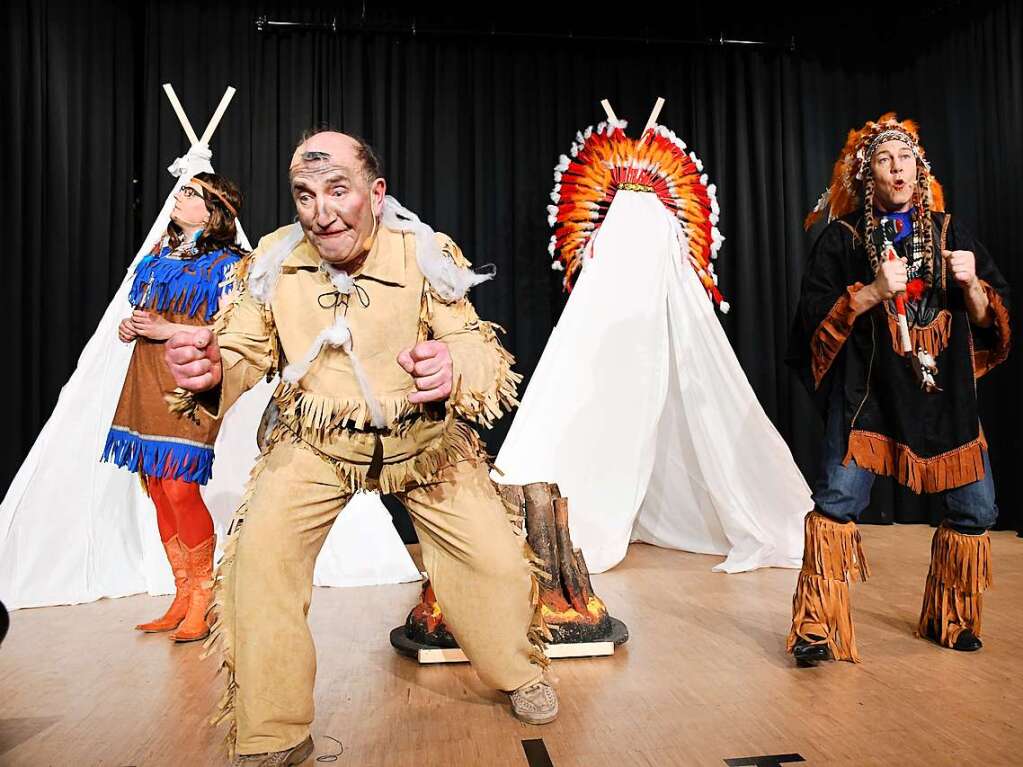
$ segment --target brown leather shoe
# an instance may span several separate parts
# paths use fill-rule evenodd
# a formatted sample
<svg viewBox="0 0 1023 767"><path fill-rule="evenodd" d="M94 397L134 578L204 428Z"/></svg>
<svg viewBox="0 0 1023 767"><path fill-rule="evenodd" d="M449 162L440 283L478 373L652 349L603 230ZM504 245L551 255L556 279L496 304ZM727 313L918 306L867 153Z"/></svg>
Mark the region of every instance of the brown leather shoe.
<svg viewBox="0 0 1023 767"><path fill-rule="evenodd" d="M303 763L311 756L314 748L313 740L310 734L301 744L283 751L251 755L237 755L231 763L231 767L294 767Z"/></svg>
<svg viewBox="0 0 1023 767"><path fill-rule="evenodd" d="M175 633L170 636L176 642L189 642L204 639L209 635L209 627L206 620L206 614L212 595L213 555L217 536L213 535L190 550L182 544L182 548L186 555L190 596L188 612Z"/></svg>
<svg viewBox="0 0 1023 767"><path fill-rule="evenodd" d="M164 548L174 576L176 593L173 601L164 615L153 621L137 625L136 629L149 633L172 631L178 627L184 619L188 611L190 602L190 590L188 585L187 568L187 559L184 548L176 534L167 541L163 542Z"/></svg>

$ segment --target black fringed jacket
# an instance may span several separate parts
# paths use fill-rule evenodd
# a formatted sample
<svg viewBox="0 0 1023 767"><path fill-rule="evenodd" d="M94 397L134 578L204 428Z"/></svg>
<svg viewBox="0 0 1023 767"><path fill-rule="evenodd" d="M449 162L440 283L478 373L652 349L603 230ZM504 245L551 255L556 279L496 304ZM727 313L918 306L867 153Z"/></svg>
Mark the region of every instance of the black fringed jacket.
<svg viewBox="0 0 1023 767"><path fill-rule="evenodd" d="M898 330L893 301L886 301L855 319L850 304L851 295L874 279L866 249L862 216L854 214L831 222L816 241L805 274L790 343L789 364L796 368L822 411L833 385L844 387L844 425L849 438L846 460L879 474L888 475L917 492L938 492L984 478L982 451L986 446L978 417L975 380L1008 357L1010 342L1008 286L986 249L948 214L933 213L934 277L930 293L909 307L913 348L925 348L936 358L938 391L924 392L910 361L899 353ZM994 322L988 329L970 325L962 291L940 255L942 250L971 250L976 256L976 272L990 299ZM901 256L913 239L908 236L895 246Z"/></svg>

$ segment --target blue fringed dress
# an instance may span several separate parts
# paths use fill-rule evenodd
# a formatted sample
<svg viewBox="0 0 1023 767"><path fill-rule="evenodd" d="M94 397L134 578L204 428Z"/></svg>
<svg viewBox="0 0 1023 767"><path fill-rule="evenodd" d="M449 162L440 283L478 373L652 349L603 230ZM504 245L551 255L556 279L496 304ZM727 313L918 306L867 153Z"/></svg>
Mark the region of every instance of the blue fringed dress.
<svg viewBox="0 0 1023 767"><path fill-rule="evenodd" d="M101 460L157 478L171 478L205 484L212 475L213 449L220 423L200 413L198 424L170 413L164 397L176 387L164 360L164 342L138 337ZM141 260L137 267L129 299L133 307L157 313L173 323L201 326L211 324L231 268L240 260L240 254L231 250L218 250L196 256L180 256L164 245Z"/></svg>

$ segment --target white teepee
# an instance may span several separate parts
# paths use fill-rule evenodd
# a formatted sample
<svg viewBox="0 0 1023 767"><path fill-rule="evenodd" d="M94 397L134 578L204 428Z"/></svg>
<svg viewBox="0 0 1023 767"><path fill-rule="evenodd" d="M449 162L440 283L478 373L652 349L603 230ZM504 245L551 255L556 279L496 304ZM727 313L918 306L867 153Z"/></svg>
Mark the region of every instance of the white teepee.
<svg viewBox="0 0 1023 767"><path fill-rule="evenodd" d="M213 172L208 144L235 91L229 87L201 138L196 135L169 85L163 86L191 143L188 152L169 167L176 182L94 333L86 345L51 414L0 504L0 598L9 609L84 602L138 593L163 594L173 590L173 579L160 542L152 504L142 491L137 476L99 460L133 349L117 340L117 324L130 309L128 298L137 262L151 250L166 229L177 190L197 172ZM404 582L420 577L379 499L360 495L346 510L332 529L316 566L316 585L356 585ZM221 535L238 503L256 455L255 431L273 386L263 383L238 401L226 418L217 441L213 481L202 491ZM251 248L238 222L238 243L247 249Z"/></svg>
<svg viewBox="0 0 1023 767"><path fill-rule="evenodd" d="M718 298L709 261L720 244L713 186L708 185L699 160L669 131L650 122L637 144L623 135L624 125L609 112L609 122L578 136L571 157L561 158L551 215L568 274L581 273L540 360L496 462L502 483L556 482L570 502L571 540L582 549L590 571L603 572L623 560L630 540L727 557L713 569L735 573L765 566L799 567L802 553L802 519L812 506L810 492L787 447L760 406L717 319L708 292ZM660 152L677 171L666 175L643 160ZM624 175L589 166L608 156L615 158ZM690 201L680 200L684 183L694 186ZM643 157L643 142L662 144Z"/></svg>

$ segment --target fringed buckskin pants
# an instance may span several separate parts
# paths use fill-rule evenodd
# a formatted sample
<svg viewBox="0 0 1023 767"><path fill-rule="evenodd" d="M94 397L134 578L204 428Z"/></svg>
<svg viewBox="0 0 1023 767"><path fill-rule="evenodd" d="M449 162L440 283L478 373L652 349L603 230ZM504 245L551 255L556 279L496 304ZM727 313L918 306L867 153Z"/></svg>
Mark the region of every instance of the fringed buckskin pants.
<svg viewBox="0 0 1023 767"><path fill-rule="evenodd" d="M315 560L332 524L352 494L342 486L333 465L305 446L281 441L255 467L246 496L234 522L218 577L215 609L220 616L210 643L222 649L229 683L215 721L229 721L228 748L240 754L271 752L294 747L307 737L314 714L315 647L307 622ZM521 544L506 519L505 507L489 479L487 462L466 460L439 472L435 481L408 489L398 496L409 511L421 543L424 562L448 626L484 683L507 692L539 679L543 673L528 635L534 617L532 573Z"/></svg>

